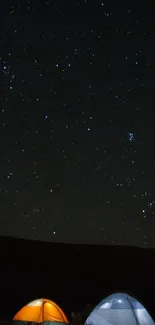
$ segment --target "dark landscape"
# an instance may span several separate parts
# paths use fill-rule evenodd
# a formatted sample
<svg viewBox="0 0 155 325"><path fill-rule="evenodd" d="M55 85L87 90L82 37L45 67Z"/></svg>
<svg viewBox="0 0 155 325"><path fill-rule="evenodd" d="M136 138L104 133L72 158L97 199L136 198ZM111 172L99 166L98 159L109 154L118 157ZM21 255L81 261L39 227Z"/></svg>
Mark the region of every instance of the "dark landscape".
<svg viewBox="0 0 155 325"><path fill-rule="evenodd" d="M1 265L0 289L1 295L0 312L2 321L9 321L22 306L31 300L42 297L46 297L58 303L65 311L70 321L72 313L78 313L85 314L85 310L89 310L96 304L107 295L112 292L119 291L126 292L134 296L141 301L155 320L155 302L154 298L155 286L154 278L155 270L155 253L154 249L147 249L132 247L102 246L63 244L33 241L1 236L0 239L0 253Z"/></svg>

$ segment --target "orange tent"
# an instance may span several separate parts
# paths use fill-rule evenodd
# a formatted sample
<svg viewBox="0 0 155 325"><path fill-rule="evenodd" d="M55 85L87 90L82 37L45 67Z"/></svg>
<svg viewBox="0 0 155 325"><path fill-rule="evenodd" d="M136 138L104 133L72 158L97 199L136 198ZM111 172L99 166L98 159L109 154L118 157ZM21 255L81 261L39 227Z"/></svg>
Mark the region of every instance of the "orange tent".
<svg viewBox="0 0 155 325"><path fill-rule="evenodd" d="M34 322L38 323L47 322L52 322L67 323L68 325L68 321L64 313L59 306L52 301L51 301L47 299L38 299L31 302L25 306L14 316L13 321L28 322Z"/></svg>

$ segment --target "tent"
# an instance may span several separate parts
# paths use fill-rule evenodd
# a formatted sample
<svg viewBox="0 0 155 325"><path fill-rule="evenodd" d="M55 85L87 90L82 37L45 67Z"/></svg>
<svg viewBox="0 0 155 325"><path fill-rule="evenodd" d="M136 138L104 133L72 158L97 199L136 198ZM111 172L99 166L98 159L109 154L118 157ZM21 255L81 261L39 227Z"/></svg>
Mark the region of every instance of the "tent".
<svg viewBox="0 0 155 325"><path fill-rule="evenodd" d="M155 324L153 320L143 305L134 298L124 293L114 293L109 296L101 301L95 308L86 320L85 325L153 325Z"/></svg>
<svg viewBox="0 0 155 325"><path fill-rule="evenodd" d="M52 301L51 301L47 299L38 299L31 302L18 311L16 315L14 316L13 321L15 323L21 324L30 322L35 324L36 323L44 323L44 325L51 323L51 325L60 324L68 324L68 322L67 318L64 313L58 305Z"/></svg>

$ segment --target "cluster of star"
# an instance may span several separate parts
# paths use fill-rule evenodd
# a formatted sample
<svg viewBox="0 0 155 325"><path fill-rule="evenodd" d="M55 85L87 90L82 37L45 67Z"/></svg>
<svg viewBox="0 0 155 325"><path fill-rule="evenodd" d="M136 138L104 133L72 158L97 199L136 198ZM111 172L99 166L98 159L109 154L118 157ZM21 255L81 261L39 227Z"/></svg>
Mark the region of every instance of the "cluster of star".
<svg viewBox="0 0 155 325"><path fill-rule="evenodd" d="M2 232L13 235L42 240L50 240L95 243L150 246L155 245L152 230L154 224L155 202L155 194L153 180L155 174L154 149L154 132L150 110L146 109L152 89L152 79L154 75L154 49L155 43L148 20L153 18L152 11L138 11L128 3L120 2L116 7L112 2L100 1L80 0L70 2L67 6L60 1L53 5L51 1L39 1L35 4L30 0L18 3L6 1L2 4L5 26L1 44L0 73L1 79L0 135L3 140L0 160L1 164L0 175L1 179L0 198L1 209L3 216ZM17 17L25 17L18 21Z"/></svg>

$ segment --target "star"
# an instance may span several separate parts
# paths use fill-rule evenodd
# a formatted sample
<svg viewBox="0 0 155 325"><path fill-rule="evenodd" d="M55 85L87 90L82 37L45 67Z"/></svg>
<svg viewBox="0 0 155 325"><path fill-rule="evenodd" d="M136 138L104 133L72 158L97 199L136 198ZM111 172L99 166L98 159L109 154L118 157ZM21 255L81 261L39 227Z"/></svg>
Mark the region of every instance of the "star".
<svg viewBox="0 0 155 325"><path fill-rule="evenodd" d="M44 1L38 0L32 7L32 2L9 5L2 1L0 15L3 22L3 34L1 39L0 78L1 93L0 120L0 132L1 146L0 159L1 199L0 197L2 219L0 223L1 234L30 239L63 242L109 245L126 245L148 247L155 247L155 240L151 234L154 228L155 200L154 178L155 174L155 131L153 123L154 119L154 91L152 82L155 70L154 61L155 39L151 37L154 26L155 14L153 6L149 5L146 12L140 7L138 12L129 0L124 3L118 2L116 7L112 2L86 0L70 1L67 6L48 0ZM17 16L24 17L21 23ZM117 16L121 12L121 21Z"/></svg>

